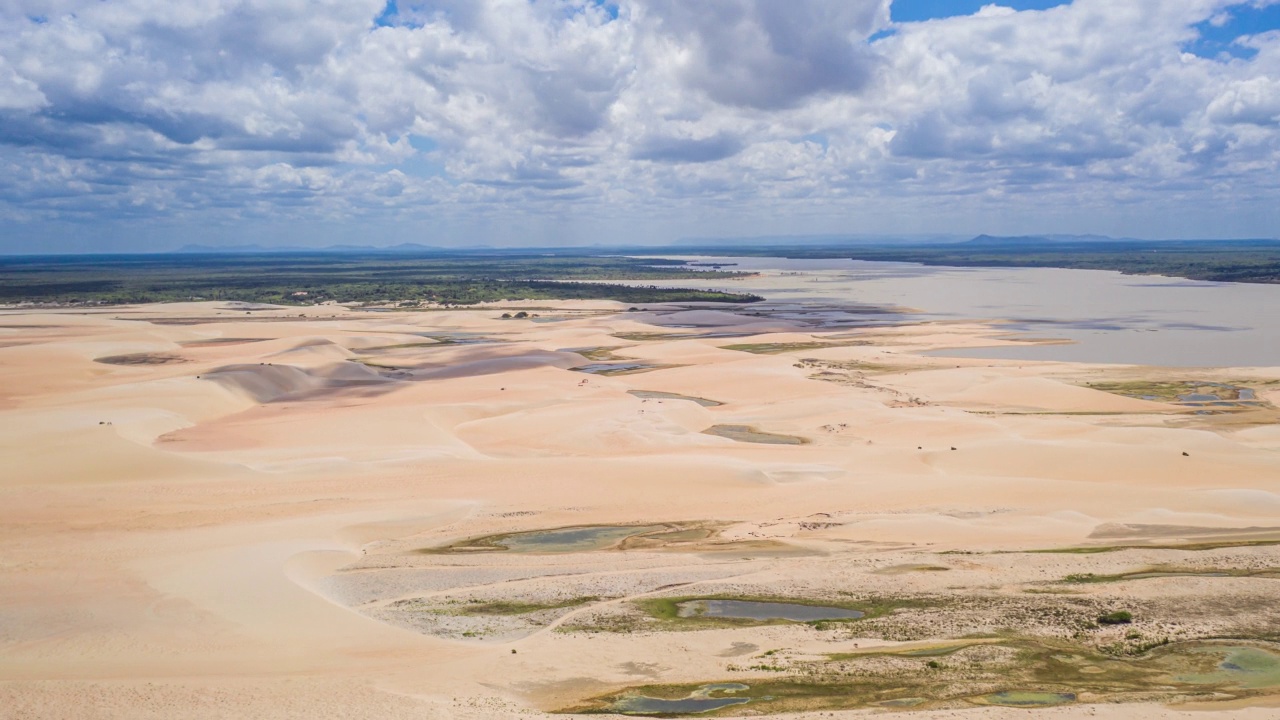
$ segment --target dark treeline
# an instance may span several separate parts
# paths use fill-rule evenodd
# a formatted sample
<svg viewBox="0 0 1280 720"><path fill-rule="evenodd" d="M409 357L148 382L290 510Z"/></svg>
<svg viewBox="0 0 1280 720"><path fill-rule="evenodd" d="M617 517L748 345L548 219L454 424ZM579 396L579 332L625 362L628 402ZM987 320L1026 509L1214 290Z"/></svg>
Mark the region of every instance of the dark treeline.
<svg viewBox="0 0 1280 720"><path fill-rule="evenodd" d="M640 259L627 257L533 253L433 253L429 256L402 257L380 253L279 253L58 256L0 258L0 303L30 302L56 304L115 304L184 301L192 299L309 305L331 301L342 303L433 303L462 305L501 300L607 299L630 303L700 301L743 303L761 300L755 295L649 286L633 287L598 281L622 280L725 279L735 273L689 270L683 261Z"/></svg>

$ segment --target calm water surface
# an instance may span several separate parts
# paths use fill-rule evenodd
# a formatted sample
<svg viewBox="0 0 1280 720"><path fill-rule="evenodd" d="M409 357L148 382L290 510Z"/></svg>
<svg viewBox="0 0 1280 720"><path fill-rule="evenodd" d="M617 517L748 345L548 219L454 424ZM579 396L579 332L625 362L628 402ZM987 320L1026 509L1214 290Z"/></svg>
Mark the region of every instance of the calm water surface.
<svg viewBox="0 0 1280 720"><path fill-rule="evenodd" d="M1074 344L956 350L945 353L952 356L1180 366L1280 366L1280 285L1199 282L1173 278L1122 275L1116 272L1035 268L952 268L845 260L790 260L775 258L718 258L738 266L726 269L762 272L762 277L728 281L685 281L673 284L757 293L767 298L770 314L832 327L858 328L906 318L894 313L870 315L854 306L878 306L916 309L913 319L1006 321L1008 329L1025 337L1067 339Z"/></svg>
<svg viewBox="0 0 1280 720"><path fill-rule="evenodd" d="M666 529L662 524L649 526L595 526L577 527L512 534L501 538L498 543L512 552L533 552L556 553L582 552L606 549L630 537Z"/></svg>
<svg viewBox="0 0 1280 720"><path fill-rule="evenodd" d="M653 698L645 696L633 696L625 697L614 703L610 709L623 714L634 715L651 715L700 714L731 706L745 704L751 702L751 698L725 696L749 690L749 686L736 683L720 683L703 686L686 698L673 700Z"/></svg>
<svg viewBox="0 0 1280 720"><path fill-rule="evenodd" d="M678 605L680 617L704 617L761 620L784 620L798 622L857 619L864 617L864 612L834 607L816 606L788 603L709 599L684 601Z"/></svg>

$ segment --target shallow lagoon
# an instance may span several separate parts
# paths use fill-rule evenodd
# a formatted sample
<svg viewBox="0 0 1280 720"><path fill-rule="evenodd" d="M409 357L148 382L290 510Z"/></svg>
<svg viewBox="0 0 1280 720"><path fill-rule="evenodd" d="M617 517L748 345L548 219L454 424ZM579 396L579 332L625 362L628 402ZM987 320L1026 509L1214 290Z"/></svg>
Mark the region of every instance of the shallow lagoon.
<svg viewBox="0 0 1280 720"><path fill-rule="evenodd" d="M690 617L741 619L766 621L775 620L783 620L795 622L807 622L827 620L846 620L862 618L866 614L860 611L841 608L791 603L711 599L699 599L678 603L678 616L683 617Z"/></svg>
<svg viewBox="0 0 1280 720"><path fill-rule="evenodd" d="M1271 366L1280 364L1280 285L1202 282L1154 276L1127 276L1116 272L1043 268L954 268L846 260L792 260L777 258L722 258L740 270L762 272L764 276L719 283L718 289L761 294L769 300L743 309L829 329L865 327L892 322L929 320L1006 322L1010 332L1025 336L1067 339L1075 344L1011 346L947 351L946 356L1179 366ZM919 314L869 313L856 306L878 306L886 309L913 308ZM669 281L674 286L713 287L707 280Z"/></svg>
<svg viewBox="0 0 1280 720"><path fill-rule="evenodd" d="M657 363L638 362L603 362L584 365L571 368L573 371L604 376L635 374L661 369L666 367Z"/></svg>
<svg viewBox="0 0 1280 720"><path fill-rule="evenodd" d="M1221 656L1221 661L1213 671L1208 673L1183 675L1176 678L1178 681L1196 684L1225 684L1234 685L1246 689L1280 688L1280 654L1253 647L1230 647L1212 646L1198 649L1194 652Z"/></svg>
<svg viewBox="0 0 1280 720"><path fill-rule="evenodd" d="M540 553L562 553L585 552L608 549L628 538L667 529L667 525L650 525L646 526L586 526L524 532L484 539L485 545L513 552Z"/></svg>
<svg viewBox="0 0 1280 720"><path fill-rule="evenodd" d="M703 407L718 407L723 405L724 403L704 398L660 391L630 390L628 394L641 399L670 400L680 400L693 402Z"/></svg>
<svg viewBox="0 0 1280 720"><path fill-rule="evenodd" d="M751 698L725 696L749 690L749 686L735 683L706 684L685 698L679 699L666 699L654 698L641 695L625 696L614 703L609 709L622 714L639 715L698 714L709 712L727 707L749 703Z"/></svg>
<svg viewBox="0 0 1280 720"><path fill-rule="evenodd" d="M762 432L750 426L740 425L719 424L707 429L703 433L745 443L776 445L804 445L808 443L806 438Z"/></svg>

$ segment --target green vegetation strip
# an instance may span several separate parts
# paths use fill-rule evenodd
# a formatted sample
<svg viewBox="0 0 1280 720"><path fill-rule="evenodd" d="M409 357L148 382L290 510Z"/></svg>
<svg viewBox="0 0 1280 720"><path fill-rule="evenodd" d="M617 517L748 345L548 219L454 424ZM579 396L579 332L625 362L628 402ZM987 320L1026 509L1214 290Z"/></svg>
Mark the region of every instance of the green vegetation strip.
<svg viewBox="0 0 1280 720"><path fill-rule="evenodd" d="M1251 388L1232 383L1188 380L1189 381L1149 381L1103 382L1088 383L1086 387L1097 390L1132 398L1171 403L1202 402L1259 402ZM1185 400L1186 396L1202 396L1206 398L1216 397L1216 400Z"/></svg>
<svg viewBox="0 0 1280 720"><path fill-rule="evenodd" d="M210 300L309 306L327 302L416 305L422 303L463 305L508 300L601 299L632 303L713 301L741 304L761 300L759 296L727 292L609 284L611 280L723 279L741 274L687 269L683 261L591 256L496 252L488 254L472 252L406 256L372 253L180 254L85 256L33 256L0 258L0 303L113 304Z"/></svg>
<svg viewBox="0 0 1280 720"><path fill-rule="evenodd" d="M505 616L529 614L546 611L572 608L598 601L600 597L595 596L573 598L558 602L541 604L510 601L499 601L483 603L473 603L464 606L459 610L459 614L471 616L487 616L498 615Z"/></svg>
<svg viewBox="0 0 1280 720"><path fill-rule="evenodd" d="M1145 570L1116 574L1077 573L1066 576L1062 582L1074 584L1097 584L1149 579L1198 577L1209 578L1255 578L1280 579L1280 569L1273 568L1260 570L1242 569L1188 569L1172 567L1156 567Z"/></svg>
<svg viewBox="0 0 1280 720"><path fill-rule="evenodd" d="M1039 638L1004 637L985 641L954 641L937 649L946 651L926 655L917 647L832 656L823 660L787 658L785 652L756 656L762 661L738 671L783 673L779 676L709 684L647 685L588 700L563 712L590 713L648 706L653 711L634 713L666 716L730 714L748 707L752 714L765 714L881 707L957 708L969 705L1001 705L1013 707L1038 707L1077 702L1120 702L1181 694L1211 693L1218 699L1247 698L1280 693L1280 653L1274 645L1231 641L1202 641L1175 644L1157 643L1142 655L1121 659L1072 642ZM682 706L660 702L695 697L736 697L748 700L736 708L729 706L679 711ZM643 698L658 699L658 703L636 702Z"/></svg>

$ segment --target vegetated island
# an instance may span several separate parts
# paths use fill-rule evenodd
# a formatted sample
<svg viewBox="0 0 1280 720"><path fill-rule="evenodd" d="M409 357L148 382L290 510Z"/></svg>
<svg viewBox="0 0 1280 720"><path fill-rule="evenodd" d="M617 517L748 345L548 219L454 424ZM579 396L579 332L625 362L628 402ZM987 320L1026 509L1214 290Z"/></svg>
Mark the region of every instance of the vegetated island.
<svg viewBox="0 0 1280 720"><path fill-rule="evenodd" d="M729 243L704 246L688 245L682 247L680 254L771 257L806 259L839 258L870 261L911 262L931 266L978 267L1039 267L1117 271L1132 275L1156 275L1217 282L1280 283L1280 240L1195 240L1161 241L1051 236L998 237L983 235L964 242L917 244L864 242L791 245L736 245Z"/></svg>
<svg viewBox="0 0 1280 720"><path fill-rule="evenodd" d="M751 303L764 299L756 295L707 290L626 285L607 282L703 278L721 280L746 275L742 273L690 269L685 261L593 255L581 252L569 254L520 252L476 251L406 256L375 252L262 253L35 256L0 258L0 304L33 303L43 305L104 305L211 300L308 306L331 302L364 305L470 305L483 302L525 300L598 299L630 303L689 302Z"/></svg>

